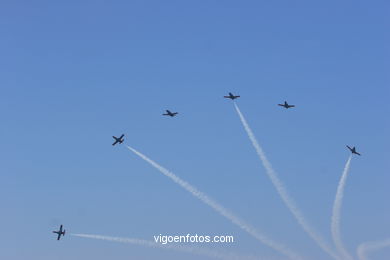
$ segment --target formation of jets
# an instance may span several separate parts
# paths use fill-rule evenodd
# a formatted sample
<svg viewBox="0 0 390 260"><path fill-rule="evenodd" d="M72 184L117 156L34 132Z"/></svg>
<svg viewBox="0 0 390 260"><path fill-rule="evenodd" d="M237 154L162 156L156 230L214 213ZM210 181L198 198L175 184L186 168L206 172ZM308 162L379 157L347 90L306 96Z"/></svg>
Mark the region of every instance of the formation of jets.
<svg viewBox="0 0 390 260"><path fill-rule="evenodd" d="M60 240L61 236L64 236L65 234L65 230L63 230L63 225L60 225L60 227L58 231L53 231L53 233L57 234L57 240ZM119 143L120 144L122 144L124 141L124 135L123 133L120 137L112 136L115 140L115 141L112 145L114 146ZM166 110L166 113L162 114L164 116L168 116L173 117L177 115L179 113L177 112L171 112L170 110ZM295 107L295 105L291 105L287 103L287 101L286 100L283 104L279 104L277 105L288 109L294 107ZM229 95L223 97L233 100L238 98L241 97L237 95L233 95L233 94L229 92ZM347 145L347 148L352 152L350 153L358 155L360 156L361 154L357 152L355 147L351 147Z"/></svg>
<svg viewBox="0 0 390 260"><path fill-rule="evenodd" d="M58 231L54 231L52 232L57 234L57 240L60 240L61 236L64 236L66 231L65 232L65 228L63 231L63 225L60 225L60 227Z"/></svg>

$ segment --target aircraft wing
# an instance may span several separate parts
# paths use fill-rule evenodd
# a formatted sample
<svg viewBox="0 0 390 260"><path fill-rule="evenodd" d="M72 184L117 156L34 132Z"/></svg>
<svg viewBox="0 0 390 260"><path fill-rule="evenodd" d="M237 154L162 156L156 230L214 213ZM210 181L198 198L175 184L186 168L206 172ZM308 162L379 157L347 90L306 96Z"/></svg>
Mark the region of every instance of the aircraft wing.
<svg viewBox="0 0 390 260"><path fill-rule="evenodd" d="M287 105L291 108L292 107L295 107L295 105Z"/></svg>
<svg viewBox="0 0 390 260"><path fill-rule="evenodd" d="M58 240L60 240L61 234L62 233L58 233L57 241Z"/></svg>
<svg viewBox="0 0 390 260"><path fill-rule="evenodd" d="M357 152L354 153L358 155L361 156L361 154Z"/></svg>
<svg viewBox="0 0 390 260"><path fill-rule="evenodd" d="M117 139L112 145L114 146L115 145L119 142L118 141Z"/></svg>
<svg viewBox="0 0 390 260"><path fill-rule="evenodd" d="M350 150L352 150L352 148L347 145L347 148Z"/></svg>
<svg viewBox="0 0 390 260"><path fill-rule="evenodd" d="M282 104L278 104L278 106L280 106L284 107L284 105Z"/></svg>

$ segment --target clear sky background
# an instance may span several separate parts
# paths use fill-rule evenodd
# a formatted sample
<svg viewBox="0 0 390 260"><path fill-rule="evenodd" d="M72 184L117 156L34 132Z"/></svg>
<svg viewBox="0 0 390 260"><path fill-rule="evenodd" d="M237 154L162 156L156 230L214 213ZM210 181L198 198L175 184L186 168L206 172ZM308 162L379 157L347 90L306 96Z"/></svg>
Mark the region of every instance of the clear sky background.
<svg viewBox="0 0 390 260"><path fill-rule="evenodd" d="M342 234L346 246L352 253L361 242L390 238L389 87L389 1L169 1L0 1L0 206L0 258L10 260L39 259L119 259L200 259L200 257L182 253L66 236L58 243L51 231L64 224L68 232L142 238L151 241L154 235L209 234L235 235L236 243L219 247L242 254L275 257L281 256L261 244L193 197L122 146L111 147L112 135L126 134L126 142L202 190L273 239L284 243L308 259L325 260L330 259L301 229L281 201L266 175L230 101L222 98L229 90L242 96L237 102L282 180L312 225L331 243L330 218L336 187L349 153L345 145L356 145L362 156L353 158L342 213ZM388 248L372 255L372 259L388 259L390 252ZM286 100L297 106L287 111L275 105ZM174 119L161 116L165 109L180 112Z"/></svg>

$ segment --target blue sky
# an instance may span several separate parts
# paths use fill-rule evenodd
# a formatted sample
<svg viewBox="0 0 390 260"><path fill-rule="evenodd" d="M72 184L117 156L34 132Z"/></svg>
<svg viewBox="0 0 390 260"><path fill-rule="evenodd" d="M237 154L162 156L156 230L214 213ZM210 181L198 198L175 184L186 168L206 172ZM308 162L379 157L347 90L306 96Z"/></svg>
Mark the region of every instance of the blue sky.
<svg viewBox="0 0 390 260"><path fill-rule="evenodd" d="M209 195L275 240L282 242L309 259L330 260L300 228L280 200L261 166L230 101L222 98L229 91L242 95L237 102L282 180L311 223L330 242L330 216L337 183L349 154L344 145L356 145L362 156L353 158L342 211L342 233L346 247L353 253L360 242L390 237L389 176L389 69L389 3L382 1L214 1L33 1L1 1L0 6L0 118L1 168L0 181L0 258L12 260L31 259L184 259L200 259L187 254L71 237L65 237L59 244L50 232L62 223L71 232L153 239L154 234L233 234L237 242L233 245L225 245L226 249L244 254L275 257L280 255L261 244L201 203L122 146L111 147L112 135L126 134L128 144L144 153ZM275 105L286 100L296 105L295 109L285 110ZM180 112L179 116L170 119L160 116L167 109ZM373 254L371 259L385 259L390 253L389 249Z"/></svg>

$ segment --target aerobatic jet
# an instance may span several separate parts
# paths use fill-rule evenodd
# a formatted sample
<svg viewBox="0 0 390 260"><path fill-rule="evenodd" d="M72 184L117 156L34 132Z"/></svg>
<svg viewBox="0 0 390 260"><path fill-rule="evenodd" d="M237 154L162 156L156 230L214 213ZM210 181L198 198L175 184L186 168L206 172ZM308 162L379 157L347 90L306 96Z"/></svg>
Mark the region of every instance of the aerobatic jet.
<svg viewBox="0 0 390 260"><path fill-rule="evenodd" d="M58 236L57 235L57 240L60 240L62 234L63 237L65 234L65 228L63 231L63 225L60 225L60 229L57 231L52 231L52 232L57 234Z"/></svg>
<svg viewBox="0 0 390 260"><path fill-rule="evenodd" d="M361 154L357 152L356 151L355 147L351 148L351 147L347 145L347 147L351 152L352 154L356 154L360 156Z"/></svg>
<svg viewBox="0 0 390 260"><path fill-rule="evenodd" d="M232 100L233 100L240 97L241 96L236 96L229 92L229 95L228 96L224 96L224 98L228 98Z"/></svg>
<svg viewBox="0 0 390 260"><path fill-rule="evenodd" d="M295 107L295 105L290 105L286 102L288 101L285 101L284 104L278 104L278 105L283 107L287 109L290 108Z"/></svg>
<svg viewBox="0 0 390 260"><path fill-rule="evenodd" d="M119 138L114 136L112 136L115 140L115 141L112 145L114 146L118 143L122 144L124 140L124 134L122 134Z"/></svg>
<svg viewBox="0 0 390 260"><path fill-rule="evenodd" d="M161 115L173 117L177 115L179 113L177 112L171 112L170 110L166 110L166 113L165 113Z"/></svg>

